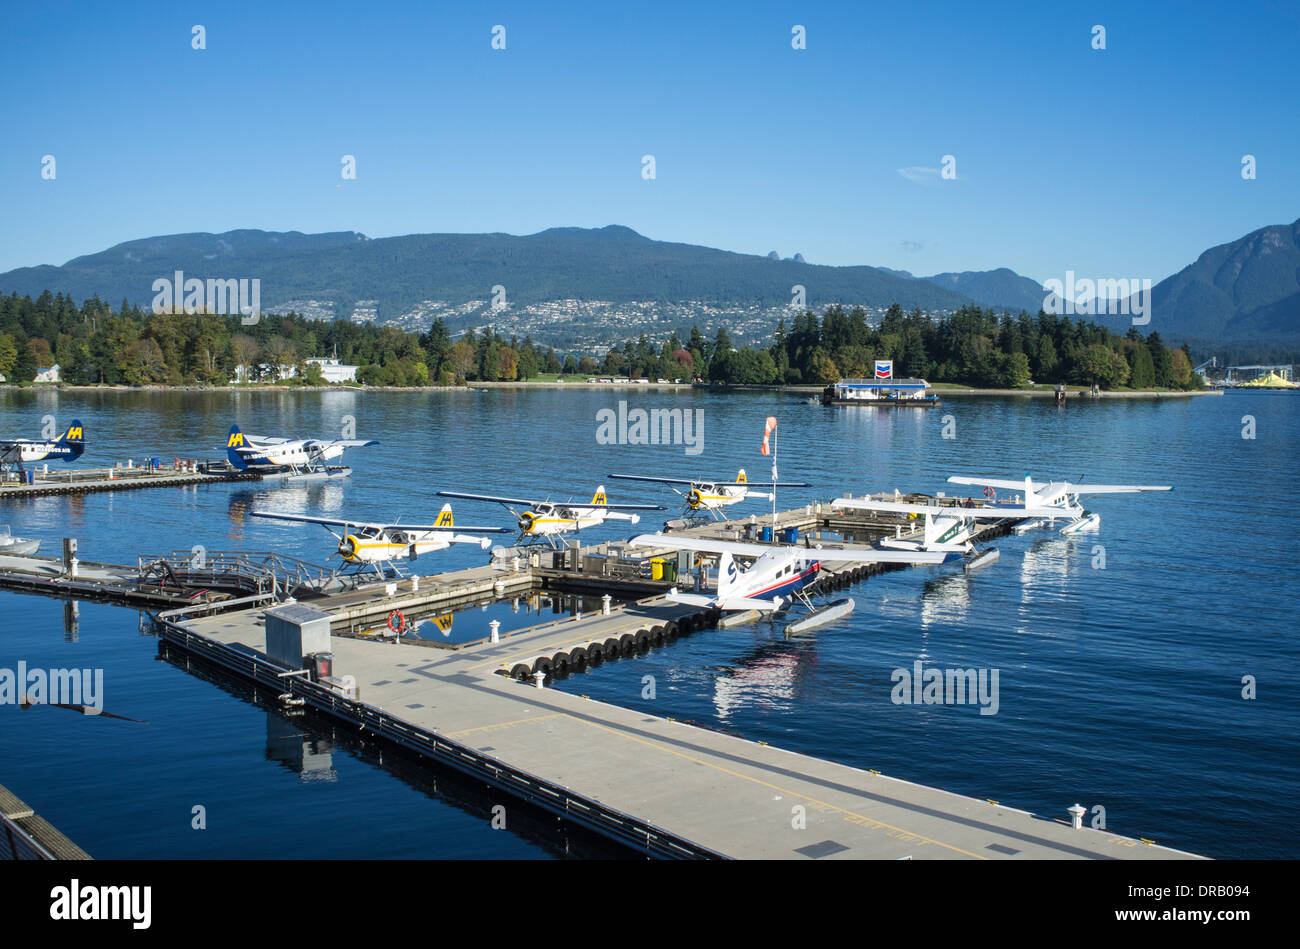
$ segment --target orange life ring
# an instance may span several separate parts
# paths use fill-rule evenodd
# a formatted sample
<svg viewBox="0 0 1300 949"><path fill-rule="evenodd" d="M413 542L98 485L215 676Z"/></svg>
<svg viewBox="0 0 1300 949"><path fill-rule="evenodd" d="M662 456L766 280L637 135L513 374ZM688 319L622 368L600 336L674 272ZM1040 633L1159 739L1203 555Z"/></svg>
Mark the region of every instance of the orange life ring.
<svg viewBox="0 0 1300 949"><path fill-rule="evenodd" d="M406 618L400 610L394 610L389 614L387 624L389 629L394 633L399 634L406 628L407 624Z"/></svg>
<svg viewBox="0 0 1300 949"><path fill-rule="evenodd" d="M991 486L985 486L984 493L985 497L991 499L995 497L995 489Z"/></svg>

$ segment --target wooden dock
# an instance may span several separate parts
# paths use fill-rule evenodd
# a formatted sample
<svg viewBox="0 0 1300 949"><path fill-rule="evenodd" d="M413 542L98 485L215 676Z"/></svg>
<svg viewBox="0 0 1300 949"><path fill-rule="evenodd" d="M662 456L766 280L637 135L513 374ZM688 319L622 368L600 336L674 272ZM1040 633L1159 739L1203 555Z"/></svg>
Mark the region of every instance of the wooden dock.
<svg viewBox="0 0 1300 949"><path fill-rule="evenodd" d="M32 484L7 482L0 485L0 500L141 489L160 487L173 487L226 482L263 480L265 474L215 466L206 466L199 470L175 470L167 468L121 467L98 469L69 469L62 471L37 472Z"/></svg>
<svg viewBox="0 0 1300 949"><path fill-rule="evenodd" d="M4 787L0 785L0 860L92 860L89 855L36 813L33 809Z"/></svg>

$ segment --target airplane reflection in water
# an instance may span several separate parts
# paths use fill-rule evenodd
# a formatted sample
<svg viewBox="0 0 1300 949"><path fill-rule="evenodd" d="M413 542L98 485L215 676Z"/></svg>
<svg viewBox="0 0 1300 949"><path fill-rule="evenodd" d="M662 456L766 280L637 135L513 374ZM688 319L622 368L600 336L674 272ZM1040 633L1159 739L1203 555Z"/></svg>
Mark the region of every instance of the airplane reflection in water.
<svg viewBox="0 0 1300 949"><path fill-rule="evenodd" d="M246 516L253 510L271 503L279 510L288 513L328 513L342 510L344 499L344 485L336 481L332 482L303 483L274 488L245 489L231 492L228 503L228 512L232 525L242 525L246 523Z"/></svg>
<svg viewBox="0 0 1300 949"><path fill-rule="evenodd" d="M957 622L965 619L970 611L974 579L970 574L961 573L929 579L924 583L921 599L921 624L924 629L937 624Z"/></svg>
<svg viewBox="0 0 1300 949"><path fill-rule="evenodd" d="M765 644L740 661L738 665L721 670L714 678L714 707L720 721L728 721L733 714L748 708L774 712L791 712L795 708L797 680L815 664L816 654L811 641L794 646L785 644Z"/></svg>

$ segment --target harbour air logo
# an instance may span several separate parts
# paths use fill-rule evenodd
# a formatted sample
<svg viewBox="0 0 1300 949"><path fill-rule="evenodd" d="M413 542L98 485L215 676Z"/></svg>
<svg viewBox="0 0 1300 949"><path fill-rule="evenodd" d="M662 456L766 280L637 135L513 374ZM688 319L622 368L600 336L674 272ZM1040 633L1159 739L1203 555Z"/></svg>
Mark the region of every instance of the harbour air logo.
<svg viewBox="0 0 1300 949"><path fill-rule="evenodd" d="M16 670L0 667L0 705L56 705L80 707L92 714L103 712L103 669L29 669L25 661L18 661Z"/></svg>
<svg viewBox="0 0 1300 949"><path fill-rule="evenodd" d="M159 278L153 282L152 289L155 293L151 309L154 314L184 312L191 315L201 311L222 315L241 314L242 325L255 325L260 319L260 278L214 279L186 278L183 271L175 271L172 278Z"/></svg>
<svg viewBox="0 0 1300 949"><path fill-rule="evenodd" d="M1132 326L1143 326L1150 323L1152 280L1148 278L1130 280L1126 278L1093 280L1088 278L1076 279L1074 271L1068 270L1064 281L1053 278L1044 282L1043 287L1048 293L1043 302L1043 312L1053 315L1132 315Z"/></svg>
<svg viewBox="0 0 1300 949"><path fill-rule="evenodd" d="M916 660L912 670L900 667L893 670L890 680L895 683L891 691L891 702L896 705L955 705L976 704L980 706L979 715L996 715L999 708L999 669L954 669L924 668L922 661Z"/></svg>
<svg viewBox="0 0 1300 949"><path fill-rule="evenodd" d="M628 409L627 401L619 401L617 411L608 407L596 413L596 443L603 445L684 445L686 455L700 455L703 450L704 409Z"/></svg>

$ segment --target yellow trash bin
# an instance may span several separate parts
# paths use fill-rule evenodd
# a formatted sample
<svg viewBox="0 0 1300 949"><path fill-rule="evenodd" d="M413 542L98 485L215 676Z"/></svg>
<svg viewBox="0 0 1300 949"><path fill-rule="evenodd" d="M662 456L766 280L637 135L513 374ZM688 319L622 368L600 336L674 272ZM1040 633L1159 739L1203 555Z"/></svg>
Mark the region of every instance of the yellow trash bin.
<svg viewBox="0 0 1300 949"><path fill-rule="evenodd" d="M664 580L664 558L651 558L651 580Z"/></svg>

